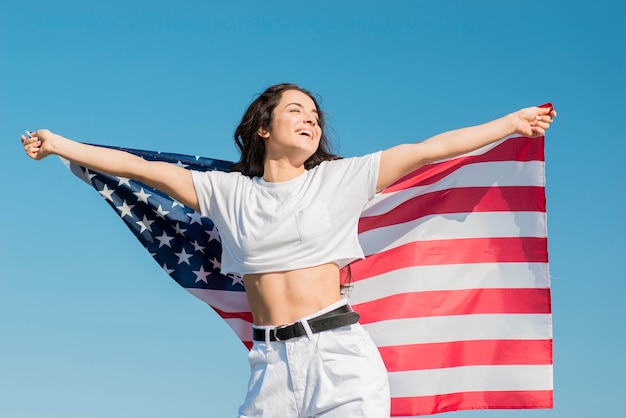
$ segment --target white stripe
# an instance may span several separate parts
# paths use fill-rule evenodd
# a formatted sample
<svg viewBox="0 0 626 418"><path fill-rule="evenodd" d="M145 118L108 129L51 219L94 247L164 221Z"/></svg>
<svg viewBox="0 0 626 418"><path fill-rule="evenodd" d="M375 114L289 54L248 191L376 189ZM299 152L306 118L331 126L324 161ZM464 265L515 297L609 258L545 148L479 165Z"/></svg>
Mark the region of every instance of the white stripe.
<svg viewBox="0 0 626 418"><path fill-rule="evenodd" d="M250 312L250 309L245 292L207 289L197 288L184 288L189 292L201 300L215 308L225 312Z"/></svg>
<svg viewBox="0 0 626 418"><path fill-rule="evenodd" d="M252 341L252 323L238 318L224 318L225 321L242 341Z"/></svg>
<svg viewBox="0 0 626 418"><path fill-rule="evenodd" d="M413 371L392 372L388 374L392 397L430 396L438 394L483 391L514 391L553 390L552 379L553 369L551 365L524 365L520 366L502 365L500 366L471 366Z"/></svg>
<svg viewBox="0 0 626 418"><path fill-rule="evenodd" d="M413 221L370 230L359 234L359 240L365 254L369 255L394 248L415 241L445 240L474 238L521 237L545 237L545 213L541 212L477 212L475 213L462 213L427 216Z"/></svg>
<svg viewBox="0 0 626 418"><path fill-rule="evenodd" d="M400 319L381 321L364 325L378 347L413 344L448 342L470 340L544 340L552 338L551 314L475 314L469 315L446 316Z"/></svg>
<svg viewBox="0 0 626 418"><path fill-rule="evenodd" d="M420 266L401 269L396 270L355 282L352 288L346 292L351 304L358 304L398 294L427 291L497 288L549 288L548 267L546 263L525 263L491 263Z"/></svg>
<svg viewBox="0 0 626 418"><path fill-rule="evenodd" d="M482 155L501 144L509 139L514 138L527 138L517 134L512 134L501 139L476 150L467 153L460 156L461 157L455 157L449 159L460 158L469 156L473 156ZM441 161L446 161L445 159Z"/></svg>
<svg viewBox="0 0 626 418"><path fill-rule="evenodd" d="M411 198L433 192L454 188L508 186L533 186L544 187L545 181L543 174L544 163L539 161L522 162L508 161L506 162L488 162L471 164L460 168L454 172L434 183L426 186L418 186L390 193L379 194L367 204L361 216L374 216L386 213Z"/></svg>
<svg viewBox="0 0 626 418"><path fill-rule="evenodd" d="M447 161L465 157L482 155L509 139L514 138L519 138L522 136L515 134L503 138L495 142L489 144L483 147L467 153L460 156L448 158L439 161Z"/></svg>

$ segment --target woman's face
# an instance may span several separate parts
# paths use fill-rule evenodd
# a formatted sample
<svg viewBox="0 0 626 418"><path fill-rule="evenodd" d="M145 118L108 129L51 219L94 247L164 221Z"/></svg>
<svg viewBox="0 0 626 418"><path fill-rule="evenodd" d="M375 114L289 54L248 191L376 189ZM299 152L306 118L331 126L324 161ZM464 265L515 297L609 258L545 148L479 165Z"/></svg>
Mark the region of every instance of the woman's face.
<svg viewBox="0 0 626 418"><path fill-rule="evenodd" d="M259 130L259 135L265 140L266 150L266 158L276 159L289 158L292 163L299 165L303 164L318 148L322 132L318 122L318 113L314 101L306 94L296 90L288 90L283 93L280 101L273 111L273 122L269 131Z"/></svg>

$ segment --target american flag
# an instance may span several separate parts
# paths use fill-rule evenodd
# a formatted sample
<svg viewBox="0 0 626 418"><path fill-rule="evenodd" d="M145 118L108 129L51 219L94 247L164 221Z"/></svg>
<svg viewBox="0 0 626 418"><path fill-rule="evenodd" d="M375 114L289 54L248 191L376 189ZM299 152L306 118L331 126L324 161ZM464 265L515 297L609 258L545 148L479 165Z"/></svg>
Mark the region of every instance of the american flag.
<svg viewBox="0 0 626 418"><path fill-rule="evenodd" d="M552 367L552 331L547 249L543 138L509 137L469 154L423 167L387 188L366 206L359 222L359 237L367 258L351 263L352 286L346 295L379 348L389 373L392 399L392 416L424 415L466 409L523 408L551 408L553 404ZM247 347L251 347L251 316L241 277L220 274L221 247L219 234L211 220L145 184L127 179L104 175L65 161L73 173L98 190L164 271L190 293L206 302L224 319ZM119 148L150 160L167 161L193 170L228 170L231 162L191 156Z"/></svg>

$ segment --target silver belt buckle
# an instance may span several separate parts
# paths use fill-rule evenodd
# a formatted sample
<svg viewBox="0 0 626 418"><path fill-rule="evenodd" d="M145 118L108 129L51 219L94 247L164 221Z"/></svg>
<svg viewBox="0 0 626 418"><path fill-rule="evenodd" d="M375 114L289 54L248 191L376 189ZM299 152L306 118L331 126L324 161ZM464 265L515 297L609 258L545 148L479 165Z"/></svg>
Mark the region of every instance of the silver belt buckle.
<svg viewBox="0 0 626 418"><path fill-rule="evenodd" d="M278 326L272 329L272 331L274 335L275 340L281 342L279 341L283 341L278 336L277 331L278 331L285 328L290 326L294 324L289 324L287 325Z"/></svg>

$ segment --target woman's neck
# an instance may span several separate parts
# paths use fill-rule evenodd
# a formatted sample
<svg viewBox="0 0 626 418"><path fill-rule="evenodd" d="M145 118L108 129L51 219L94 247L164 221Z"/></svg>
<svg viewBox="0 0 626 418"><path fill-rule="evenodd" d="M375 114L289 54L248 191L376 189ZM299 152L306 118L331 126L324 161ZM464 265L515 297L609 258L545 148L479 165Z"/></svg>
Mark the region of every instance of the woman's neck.
<svg viewBox="0 0 626 418"><path fill-rule="evenodd" d="M270 182L283 182L291 180L301 175L305 170L304 165L295 166L285 161L273 160L266 160L264 166L263 180Z"/></svg>

